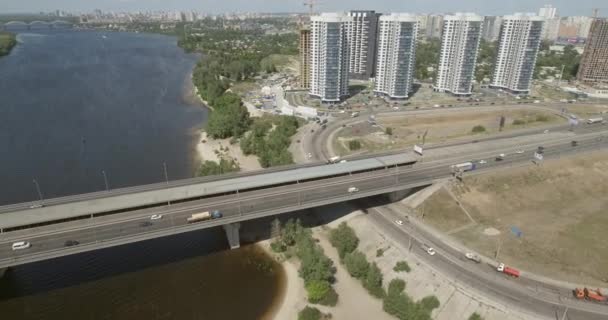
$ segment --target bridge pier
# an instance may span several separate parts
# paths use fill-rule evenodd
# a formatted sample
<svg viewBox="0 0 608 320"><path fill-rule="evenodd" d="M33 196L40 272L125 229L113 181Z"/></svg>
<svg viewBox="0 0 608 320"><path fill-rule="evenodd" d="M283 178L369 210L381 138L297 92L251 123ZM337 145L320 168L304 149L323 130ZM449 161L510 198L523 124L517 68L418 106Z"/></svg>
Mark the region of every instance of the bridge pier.
<svg viewBox="0 0 608 320"><path fill-rule="evenodd" d="M411 190L407 189L408 190L393 191L395 192L388 193L389 200L392 202L397 202L403 200L406 196L410 194Z"/></svg>
<svg viewBox="0 0 608 320"><path fill-rule="evenodd" d="M225 230L228 241L229 244L231 249L236 249L240 247L240 236L239 232L240 228L240 223L231 223L233 224L229 224L223 225L224 230Z"/></svg>
<svg viewBox="0 0 608 320"><path fill-rule="evenodd" d="M6 268L0 268L0 279L4 277L5 274L8 269L8 267Z"/></svg>

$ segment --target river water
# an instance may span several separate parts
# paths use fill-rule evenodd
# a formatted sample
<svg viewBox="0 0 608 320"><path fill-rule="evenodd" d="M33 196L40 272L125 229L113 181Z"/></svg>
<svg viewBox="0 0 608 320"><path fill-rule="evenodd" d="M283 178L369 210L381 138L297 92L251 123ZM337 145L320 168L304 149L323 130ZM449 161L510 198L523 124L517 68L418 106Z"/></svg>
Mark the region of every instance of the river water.
<svg viewBox="0 0 608 320"><path fill-rule="evenodd" d="M48 198L106 189L104 171L109 189L164 181L163 162L167 165L169 179L191 178L198 163L195 151L198 130L207 118L207 112L191 95L190 73L197 60L197 56L186 54L177 47L175 38L158 35L61 30L23 30L18 34L19 44L10 55L0 60L0 205L35 200L39 197L34 180L38 183L43 197ZM282 268L253 246L229 252L222 229L212 229L51 260L10 269L0 281L0 318L5 319L261 319L267 313L284 286Z"/></svg>

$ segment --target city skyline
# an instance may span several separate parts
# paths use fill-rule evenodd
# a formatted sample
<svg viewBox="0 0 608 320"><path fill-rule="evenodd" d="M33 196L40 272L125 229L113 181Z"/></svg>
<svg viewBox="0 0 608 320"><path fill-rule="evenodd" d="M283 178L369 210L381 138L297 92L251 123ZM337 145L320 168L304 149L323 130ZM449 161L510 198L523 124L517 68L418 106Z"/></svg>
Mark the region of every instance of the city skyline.
<svg viewBox="0 0 608 320"><path fill-rule="evenodd" d="M210 0L179 0L173 1L168 5L166 1L154 0L95 0L86 2L71 0L59 0L51 2L40 0L32 0L25 2L17 0L4 0L0 7L0 12L7 13L29 13L46 12L61 10L84 13L98 9L106 11L143 11L166 10L197 10L212 13L237 12L306 12L307 8L302 5L301 1L279 0L232 0L219 4ZM575 2L564 0L547 1L543 0L514 0L509 2L499 1L467 0L455 1L443 0L432 0L426 1L416 0L408 3L391 0L379 0L370 5L368 1L360 0L337 0L331 3L326 2L317 6L317 12L326 11L373 10L380 12L447 13L469 11L484 15L503 15L515 12L538 12L538 8L548 5L556 6L558 15L563 16L591 16L593 8L600 8L600 16L605 16L608 11L608 6L601 4L596 0L582 0Z"/></svg>

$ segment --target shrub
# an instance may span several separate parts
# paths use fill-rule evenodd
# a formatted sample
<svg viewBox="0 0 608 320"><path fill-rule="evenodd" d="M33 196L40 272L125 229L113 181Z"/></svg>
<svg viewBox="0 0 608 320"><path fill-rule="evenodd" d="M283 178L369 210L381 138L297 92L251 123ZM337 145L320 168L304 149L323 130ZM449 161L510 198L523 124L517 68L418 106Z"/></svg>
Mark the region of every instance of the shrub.
<svg viewBox="0 0 608 320"><path fill-rule="evenodd" d="M361 149L361 142L358 140L352 140L348 142L349 150L353 151Z"/></svg>
<svg viewBox="0 0 608 320"><path fill-rule="evenodd" d="M382 285L383 277L381 272L376 263L372 263L368 270L364 280L363 279L363 284L370 294L378 298L383 298L385 294Z"/></svg>
<svg viewBox="0 0 608 320"><path fill-rule="evenodd" d="M390 136L391 135L393 134L393 128L389 127L388 126L385 130L385 133Z"/></svg>
<svg viewBox="0 0 608 320"><path fill-rule="evenodd" d="M389 284L387 293L389 296L392 295L396 295L402 292L405 288L406 284L404 280L398 279L393 279Z"/></svg>
<svg viewBox="0 0 608 320"><path fill-rule="evenodd" d="M337 249L340 259L344 259L345 255L352 252L357 248L359 241L354 230L343 221L336 229L331 230L330 235L330 240L331 244Z"/></svg>
<svg viewBox="0 0 608 320"><path fill-rule="evenodd" d="M439 307L440 303L436 296L427 296L420 301L420 307L429 313L430 313L435 309Z"/></svg>
<svg viewBox="0 0 608 320"><path fill-rule="evenodd" d="M468 319L469 320L483 320L483 318L477 313L473 313L473 315L472 313Z"/></svg>
<svg viewBox="0 0 608 320"><path fill-rule="evenodd" d="M356 278L360 279L364 277L367 273L369 268L369 264L364 254L359 251L355 251L346 255L344 259L344 263L350 275Z"/></svg>
<svg viewBox="0 0 608 320"><path fill-rule="evenodd" d="M545 122L549 121L549 117L546 115L537 115L536 117L536 121L539 122Z"/></svg>
<svg viewBox="0 0 608 320"><path fill-rule="evenodd" d="M475 133L481 133L486 132L486 128L484 126L478 125L474 127L473 126L472 132Z"/></svg>
<svg viewBox="0 0 608 320"><path fill-rule="evenodd" d="M301 310L298 314L298 320L320 320L322 316L322 314L319 309L313 307L307 306L305 308Z"/></svg>
<svg viewBox="0 0 608 320"><path fill-rule="evenodd" d="M524 125L527 123L524 120L520 119L516 119L513 121L513 125Z"/></svg>
<svg viewBox="0 0 608 320"><path fill-rule="evenodd" d="M398 261L394 267L393 270L396 272L403 272L401 271L410 272L411 270L411 269L406 261Z"/></svg>
<svg viewBox="0 0 608 320"><path fill-rule="evenodd" d="M281 253L286 251L287 247L282 241L278 240L271 242L270 246L272 251L277 253Z"/></svg>
<svg viewBox="0 0 608 320"><path fill-rule="evenodd" d="M326 306L332 306L332 307L336 305L338 300L338 295L336 291L331 287L330 286L330 290L327 293L324 298L319 301L318 304Z"/></svg>
<svg viewBox="0 0 608 320"><path fill-rule="evenodd" d="M376 257L382 257L384 253L384 249L380 248L378 249L377 249L376 253Z"/></svg>

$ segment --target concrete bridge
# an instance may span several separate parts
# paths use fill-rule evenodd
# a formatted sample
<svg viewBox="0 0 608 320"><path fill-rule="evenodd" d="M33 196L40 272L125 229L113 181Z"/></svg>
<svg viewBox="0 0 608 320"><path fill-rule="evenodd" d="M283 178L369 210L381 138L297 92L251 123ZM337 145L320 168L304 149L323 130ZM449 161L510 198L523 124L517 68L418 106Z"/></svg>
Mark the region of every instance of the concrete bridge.
<svg viewBox="0 0 608 320"><path fill-rule="evenodd" d="M19 21L10 21L4 24L0 24L0 28L3 30L16 30L25 29L29 30L34 29L42 29L65 28L74 26L70 22L61 20L49 21L43 21L38 20L29 22Z"/></svg>

